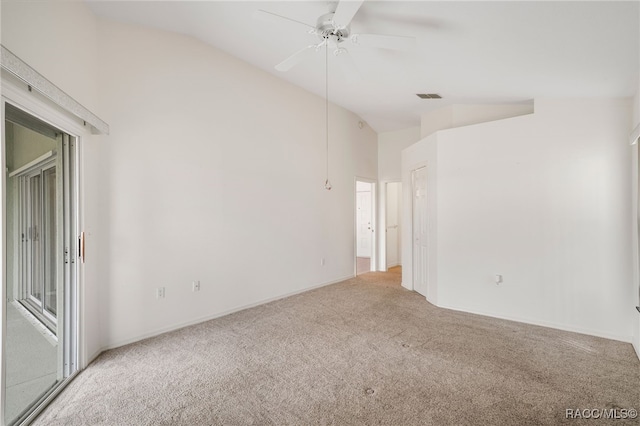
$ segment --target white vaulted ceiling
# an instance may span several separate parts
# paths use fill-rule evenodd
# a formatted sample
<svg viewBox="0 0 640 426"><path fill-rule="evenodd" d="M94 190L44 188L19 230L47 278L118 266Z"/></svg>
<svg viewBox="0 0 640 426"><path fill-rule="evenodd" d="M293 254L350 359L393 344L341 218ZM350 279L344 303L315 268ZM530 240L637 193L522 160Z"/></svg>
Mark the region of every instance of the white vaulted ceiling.
<svg viewBox="0 0 640 426"><path fill-rule="evenodd" d="M405 52L366 48L345 43L362 77L347 75L334 62L340 58L330 57L330 100L358 114L378 132L389 131L419 125L420 113L454 103L498 103L526 101L538 97L625 97L633 95L638 86L640 38L640 2L590 1L485 2L433 1L365 1L351 24L352 33L373 33L412 36L417 40L415 49ZM318 52L309 60L284 73L275 70L274 66L297 50L317 42L317 38L295 25L280 24L253 19L254 11L262 9L314 25L318 17L328 11L330 6L326 1L255 2L235 1L90 1L90 7L98 17L172 31L194 37L320 96L324 96L324 55ZM443 100L421 100L415 93L439 93Z"/></svg>

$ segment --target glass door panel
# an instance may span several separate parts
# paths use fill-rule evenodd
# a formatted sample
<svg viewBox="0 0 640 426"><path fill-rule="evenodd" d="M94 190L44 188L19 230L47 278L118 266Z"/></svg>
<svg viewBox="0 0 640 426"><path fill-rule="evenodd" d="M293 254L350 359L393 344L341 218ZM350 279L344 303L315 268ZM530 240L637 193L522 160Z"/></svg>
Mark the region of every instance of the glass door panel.
<svg viewBox="0 0 640 426"><path fill-rule="evenodd" d="M30 271L30 279L27 284L29 291L29 300L38 306L42 305L42 280L43 276L42 265L42 249L40 236L41 210L41 177L39 173L38 175L28 177L28 185L29 197L23 207L29 214L29 227L27 232L30 243L30 257L29 261Z"/></svg>
<svg viewBox="0 0 640 426"><path fill-rule="evenodd" d="M75 138L5 103L5 138L4 155L7 170L5 195L6 271L4 282L7 298L3 301L6 314L6 330L4 342L4 425L18 425L28 422L51 394L76 371L76 303L77 249L74 244L78 237L76 210L74 171L75 157Z"/></svg>
<svg viewBox="0 0 640 426"><path fill-rule="evenodd" d="M49 315L51 319L55 321L57 309L57 252L56 248L57 240L57 213L56 204L57 198L56 175L56 168L52 167L44 170L42 175L44 180L43 191L44 213L43 224L44 268L43 284L44 298L44 313Z"/></svg>

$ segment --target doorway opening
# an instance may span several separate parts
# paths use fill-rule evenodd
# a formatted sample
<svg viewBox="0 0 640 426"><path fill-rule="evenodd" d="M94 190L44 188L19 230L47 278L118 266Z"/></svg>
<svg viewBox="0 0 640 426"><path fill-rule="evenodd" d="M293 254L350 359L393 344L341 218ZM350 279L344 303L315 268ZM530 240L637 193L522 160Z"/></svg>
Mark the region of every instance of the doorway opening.
<svg viewBox="0 0 640 426"><path fill-rule="evenodd" d="M386 184L386 195L385 216L386 228L385 237L386 271L401 274L402 252L402 243L401 239L402 231L402 222L401 218L402 206L402 182L390 182Z"/></svg>
<svg viewBox="0 0 640 426"><path fill-rule="evenodd" d="M369 180L358 178L356 180L356 192L355 196L356 202L355 210L356 246L356 275L371 272L376 270L375 265L375 231L374 227L375 219L375 183Z"/></svg>
<svg viewBox="0 0 640 426"><path fill-rule="evenodd" d="M4 386L3 390L4 424L17 425L30 422L43 404L77 369L77 314L78 240L76 138L68 133L3 100L2 104L4 114L3 151L5 178L4 216L5 240L4 312L6 312L6 330L4 336Z"/></svg>

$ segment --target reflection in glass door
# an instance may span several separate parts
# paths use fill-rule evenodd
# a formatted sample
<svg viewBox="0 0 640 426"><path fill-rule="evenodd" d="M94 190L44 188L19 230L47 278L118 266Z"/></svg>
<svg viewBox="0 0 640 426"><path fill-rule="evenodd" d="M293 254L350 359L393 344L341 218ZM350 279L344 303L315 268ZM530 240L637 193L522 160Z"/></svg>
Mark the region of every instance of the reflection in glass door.
<svg viewBox="0 0 640 426"><path fill-rule="evenodd" d="M47 154L46 160L32 165L23 172L15 176L18 188L18 196L16 202L18 225L22 247L18 260L21 273L18 284L24 297L19 300L25 307L56 335L57 289L56 281L57 275L56 255L57 226L56 215L57 209L56 156L53 151Z"/></svg>
<svg viewBox="0 0 640 426"><path fill-rule="evenodd" d="M42 175L43 181L43 200L44 204L43 213L44 215L42 224L45 237L44 244L44 266L43 287L44 299L43 314L47 315L52 319L54 323L57 322L56 316L57 306L57 287L56 283L57 271L57 257L56 246L57 236L56 203L57 197L56 170L55 166L48 169L44 170Z"/></svg>
<svg viewBox="0 0 640 426"><path fill-rule="evenodd" d="M75 138L5 102L4 113L6 180L5 210L6 250L5 302L6 328L4 343L4 422L8 425L18 425L30 421L41 406L76 370L77 361L76 338L77 330L76 321L77 234L75 175Z"/></svg>

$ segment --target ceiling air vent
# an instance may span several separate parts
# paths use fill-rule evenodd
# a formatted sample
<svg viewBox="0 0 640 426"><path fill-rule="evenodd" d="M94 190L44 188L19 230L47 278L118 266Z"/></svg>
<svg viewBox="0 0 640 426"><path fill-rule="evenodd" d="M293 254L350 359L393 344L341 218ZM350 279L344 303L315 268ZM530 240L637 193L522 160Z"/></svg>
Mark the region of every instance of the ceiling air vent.
<svg viewBox="0 0 640 426"><path fill-rule="evenodd" d="M441 99L442 97L438 94L417 94L418 97L422 99Z"/></svg>

